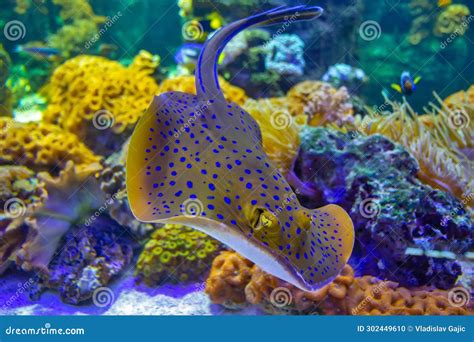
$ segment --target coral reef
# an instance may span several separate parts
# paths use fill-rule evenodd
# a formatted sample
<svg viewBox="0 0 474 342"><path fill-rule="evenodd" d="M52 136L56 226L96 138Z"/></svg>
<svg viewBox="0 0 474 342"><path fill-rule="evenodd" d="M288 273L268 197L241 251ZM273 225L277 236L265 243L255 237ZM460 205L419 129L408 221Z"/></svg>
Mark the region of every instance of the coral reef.
<svg viewBox="0 0 474 342"><path fill-rule="evenodd" d="M68 162L74 162L77 169L87 168L92 163L98 162L100 158L87 148L79 139L76 135L63 130L53 124L29 122L31 123L20 123L8 118L0 118L0 164L10 164L23 165L28 167L35 171L48 171L53 174L57 174L60 170L64 169Z"/></svg>
<svg viewBox="0 0 474 342"><path fill-rule="evenodd" d="M237 308L246 302L245 287L251 280L253 263L234 252L230 251L223 251L213 260L210 274L206 282L206 292L210 297L213 303L220 304L230 308Z"/></svg>
<svg viewBox="0 0 474 342"><path fill-rule="evenodd" d="M337 89L326 83L317 81L304 81L296 85L289 90L286 97L290 107L290 112L294 115L304 114L308 115L308 124L311 126L318 126L330 123L335 123L340 126L349 123L353 122L353 109L347 89L344 87Z"/></svg>
<svg viewBox="0 0 474 342"><path fill-rule="evenodd" d="M365 73L362 69L358 68L345 64L339 63L329 67L328 71L322 76L322 81L330 84L336 88L339 88L343 86L350 90L351 93L357 93L357 91L367 79Z"/></svg>
<svg viewBox="0 0 474 342"><path fill-rule="evenodd" d="M143 112L147 107L158 88L154 80L148 75L157 64L149 61L144 53L140 53L129 67L125 67L117 62L101 57L83 55L70 59L56 69L48 86L49 105L44 113L44 121L56 124L67 131L77 134L88 146L98 153L105 153L117 150L126 138Z"/></svg>
<svg viewBox="0 0 474 342"><path fill-rule="evenodd" d="M45 289L54 289L59 291L62 300L66 303L77 304L91 299L95 289L106 286L125 269L131 262L133 254L132 248L133 241L123 228L107 217L100 217L91 225L80 226L75 229L71 229L64 237L64 243L48 266L50 272L38 276L37 280L30 290L30 296L36 300Z"/></svg>
<svg viewBox="0 0 474 342"><path fill-rule="evenodd" d="M163 81L159 86L157 93L162 93L172 91L177 91L184 92L192 94L196 94L195 83L194 76L177 76L179 77L170 78ZM222 90L227 101L235 103L239 105L243 105L248 98L246 95L244 90L238 87L232 85L223 79L219 77L219 83Z"/></svg>
<svg viewBox="0 0 474 342"><path fill-rule="evenodd" d="M456 100L456 97L447 98L448 104L444 104L441 99L437 98L439 105L431 102L431 110L434 114L418 115L406 101L399 103L386 100L388 104L392 108L392 112L372 112L361 120L357 120L356 125L358 131L364 134L381 134L402 145L417 158L419 165L418 177L431 186L451 193L461 200L465 195L473 192L472 162L467 156L473 145L473 138L472 121L468 115L469 104L465 102Z"/></svg>
<svg viewBox="0 0 474 342"><path fill-rule="evenodd" d="M0 42L0 116L11 116L12 112L12 98L11 91L6 86L7 80L9 76L10 72L11 62L10 56L8 54L5 50L2 44Z"/></svg>
<svg viewBox="0 0 474 342"><path fill-rule="evenodd" d="M442 11L437 18L436 23L434 29L434 34L439 37L455 33L460 36L464 35L468 27L468 22L466 19L470 16L470 12L469 8L465 5L461 4L451 4Z"/></svg>
<svg viewBox="0 0 474 342"><path fill-rule="evenodd" d="M289 111L289 106L285 98L270 98L257 100L249 99L243 106L248 113L256 120L259 126L262 134L263 148L265 152L283 174L287 174L296 155L299 145L299 132L301 125L306 122L306 115L301 115L293 117Z"/></svg>
<svg viewBox="0 0 474 342"><path fill-rule="evenodd" d="M107 18L95 15L92 8L87 0L53 0L54 4L61 6L60 16L65 24L56 32L50 35L47 40L50 47L56 48L61 52L62 56L68 58L74 55L82 52L88 48L87 43L99 34L99 25L106 22Z"/></svg>
<svg viewBox="0 0 474 342"><path fill-rule="evenodd" d="M200 279L209 268L210 264L221 248L219 242L196 230L188 227L177 225L167 224L154 232L144 248L138 259L136 267L136 273L139 279L144 282L149 286L155 286L165 282L186 282Z"/></svg>
<svg viewBox="0 0 474 342"><path fill-rule="evenodd" d="M273 38L264 48L266 53L265 62L265 66L267 70L272 71L280 75L287 76L299 76L303 75L305 65L304 54L304 43L297 35L287 34L282 34Z"/></svg>
<svg viewBox="0 0 474 342"><path fill-rule="evenodd" d="M237 303L240 308L245 302L261 305L268 313L316 314L335 315L465 315L474 313L472 301L461 307L450 305L448 297L448 291L426 288L415 288L409 289L399 286L396 282L388 281L383 281L372 276L354 277L354 273L351 267L346 265L339 276L331 283L314 292L305 292L264 272L251 262L234 252L223 252L214 260L207 284L206 291L214 303L234 308ZM231 278L238 281L231 282Z"/></svg>
<svg viewBox="0 0 474 342"><path fill-rule="evenodd" d="M38 207L42 206L47 197L47 193L44 186L30 169L20 166L0 166L0 275L10 265L12 258L20 248L27 236L27 232L24 222L24 217L36 211Z"/></svg>
<svg viewBox="0 0 474 342"><path fill-rule="evenodd" d="M416 177L418 170L418 162L400 146L380 135L364 136L340 133L331 129L308 127L302 130L300 151L295 163L294 174L300 183L310 187L313 193L309 195L303 194L302 201L305 206L312 208L331 203L338 204L349 212L354 223L357 238L353 253L352 262L361 262L357 269L363 274L371 274L383 279L388 278L408 286L417 286L431 284L444 289L452 287L458 277L462 272L460 264L454 260L454 256L461 256L467 252L474 239L471 220L460 202L450 194L435 190L421 183ZM430 254L432 250L448 252L452 257L439 256ZM410 250L417 250L418 254L412 254ZM451 218L447 223L445 217Z"/></svg>

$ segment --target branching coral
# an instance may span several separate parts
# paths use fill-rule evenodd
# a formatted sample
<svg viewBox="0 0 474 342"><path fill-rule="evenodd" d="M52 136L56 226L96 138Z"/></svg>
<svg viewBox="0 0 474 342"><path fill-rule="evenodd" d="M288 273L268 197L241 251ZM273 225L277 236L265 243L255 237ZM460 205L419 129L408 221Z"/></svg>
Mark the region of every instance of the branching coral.
<svg viewBox="0 0 474 342"><path fill-rule="evenodd" d="M223 304L236 303L241 304L247 302L262 305L265 310L274 313L319 313L330 315L429 315L437 314L446 315L464 315L473 313L472 301L461 307L450 305L448 298L448 291L433 289L408 289L400 286L395 282L383 281L371 276L355 277L352 268L346 264L339 276L331 283L314 292L305 292L264 272L256 266L236 253L232 252L224 252L216 258L211 270L211 275L207 282L206 291L214 303ZM233 278L238 279L235 285L227 280ZM222 272L224 264L231 273Z"/></svg>
<svg viewBox="0 0 474 342"><path fill-rule="evenodd" d="M464 35L467 30L468 26L468 22L466 19L470 16L470 12L469 8L465 5L461 4L453 4L446 7L439 15L436 22L434 30L434 34L437 36L449 35L454 33L460 36Z"/></svg>
<svg viewBox="0 0 474 342"><path fill-rule="evenodd" d="M44 114L44 121L51 123L55 123L67 131L77 134L87 145L101 153L115 151L123 142L124 138L118 134L130 133L135 124L152 99L158 88L154 80L149 75L157 65L157 61L150 60L145 53L140 53L128 69L117 62L100 57L92 56L79 56L69 60L56 69L48 86L49 104Z"/></svg>
<svg viewBox="0 0 474 342"><path fill-rule="evenodd" d="M32 297L36 300L44 289L57 289L60 293L62 300L67 303L77 304L91 298L95 289L108 285L111 280L126 268L131 263L133 241L121 227L107 217L101 217L89 226L81 226L66 233L64 244L50 264L48 273L40 275L38 281L31 289Z"/></svg>
<svg viewBox="0 0 474 342"><path fill-rule="evenodd" d="M195 85L195 80L193 76L180 76L178 77L170 78L163 81L159 86L158 93L162 93L170 91L177 91L184 92L192 94L196 94ZM239 105L243 105L248 98L246 95L244 90L238 87L232 85L223 79L219 77L219 83L222 90L227 101L235 103Z"/></svg>
<svg viewBox="0 0 474 342"><path fill-rule="evenodd" d="M290 111L293 115L308 114L308 124L312 126L318 126L331 123L334 123L340 126L349 123L353 122L353 109L349 94L344 86L337 90L327 83L316 81L304 81L296 85L289 90L286 97L290 107Z"/></svg>
<svg viewBox="0 0 474 342"><path fill-rule="evenodd" d="M91 151L73 134L62 130L58 127L54 125L45 123L19 123L7 118L0 118L0 164L15 164L24 165L31 168L36 171L47 170L53 173L57 173L64 168L68 161L73 161L78 169L87 168L89 164L97 162L101 159Z"/></svg>
<svg viewBox="0 0 474 342"><path fill-rule="evenodd" d="M203 233L188 227L177 225L168 224L163 227L156 230L152 235L150 240L145 246L137 262L137 268L136 272L140 280L143 280L148 286L155 286L164 282L184 282L200 279L208 269L213 259L219 251L220 245L217 241L209 237Z"/></svg>
<svg viewBox="0 0 474 342"><path fill-rule="evenodd" d="M294 117L290 114L288 104L284 98L271 98L258 100L249 99L244 105L245 110L255 119L260 127L262 133L263 147L270 159L275 163L279 170L285 174L288 173L299 146L299 131L301 126L306 120L306 116L302 115Z"/></svg>
<svg viewBox="0 0 474 342"><path fill-rule="evenodd" d="M87 0L53 0L54 4L61 6L60 17L66 24L60 28L57 32L49 36L47 40L50 47L58 48L64 57L68 57L81 52L87 47L86 43L99 33L99 29L98 25L105 22L107 18L95 15L91 6Z"/></svg>

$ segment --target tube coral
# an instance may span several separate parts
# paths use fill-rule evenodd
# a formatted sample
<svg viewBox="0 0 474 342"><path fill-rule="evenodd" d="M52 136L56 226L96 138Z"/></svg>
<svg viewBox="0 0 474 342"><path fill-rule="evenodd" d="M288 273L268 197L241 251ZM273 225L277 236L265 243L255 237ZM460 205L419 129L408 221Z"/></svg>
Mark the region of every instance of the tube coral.
<svg viewBox="0 0 474 342"><path fill-rule="evenodd" d="M124 140L116 135L129 133L156 92L158 87L154 80L148 76L159 61L147 60L145 53L140 53L128 69L117 62L101 57L91 56L79 56L69 60L56 69L48 86L49 105L44 113L44 122L57 124L65 130L77 134L89 146L100 153L105 153L116 150Z"/></svg>
<svg viewBox="0 0 474 342"><path fill-rule="evenodd" d="M168 224L163 227L156 230L152 235L138 259L136 273L141 281L142 280L149 286L155 286L163 282L185 282L199 279L207 269L212 260L217 254L220 248L220 244L215 240L203 233L188 227L177 225Z"/></svg>

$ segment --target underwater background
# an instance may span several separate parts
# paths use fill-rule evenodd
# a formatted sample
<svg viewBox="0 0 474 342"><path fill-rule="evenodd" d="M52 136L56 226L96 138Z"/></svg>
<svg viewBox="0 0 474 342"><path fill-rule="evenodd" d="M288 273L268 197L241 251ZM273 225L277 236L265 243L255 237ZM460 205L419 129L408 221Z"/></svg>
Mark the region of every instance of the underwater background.
<svg viewBox="0 0 474 342"><path fill-rule="evenodd" d="M326 0L316 1L250 0L178 0L0 0L0 314L215 315L229 314L396 315L464 315L473 313L474 203L473 161L474 91L474 7L472 1L448 0ZM299 21L290 16L281 24L244 30L229 42L218 59L219 82L226 100L244 108L261 128L263 149L276 169L289 181L300 203L310 209L336 203L348 213L354 225L355 241L351 257L335 280L315 291L305 291L274 276L220 242L195 229L182 225L144 223L133 216L126 189L126 164L131 134L155 95L176 91L196 94L194 73L203 44L224 25L279 6L320 5L325 13L314 21ZM187 202L193 214L202 211L205 204L198 200Z"/></svg>

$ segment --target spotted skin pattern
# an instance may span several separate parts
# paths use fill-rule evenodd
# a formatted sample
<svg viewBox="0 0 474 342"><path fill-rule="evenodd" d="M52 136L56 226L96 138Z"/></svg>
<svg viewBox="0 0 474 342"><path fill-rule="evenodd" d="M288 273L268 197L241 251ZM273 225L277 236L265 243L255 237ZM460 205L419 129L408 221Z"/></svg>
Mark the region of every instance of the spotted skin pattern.
<svg viewBox="0 0 474 342"><path fill-rule="evenodd" d="M181 223L203 231L222 241L257 264L263 269L305 290L314 290L326 284L337 276L351 254L354 238L352 221L343 209L335 205L329 205L312 211L301 206L289 184L268 158L262 148L260 128L251 116L236 104L225 102L223 96L195 95L177 92L169 92L157 96L139 122L132 136L127 163L127 190L132 210L137 219L147 222ZM190 200L198 204L191 213L186 205Z"/></svg>

